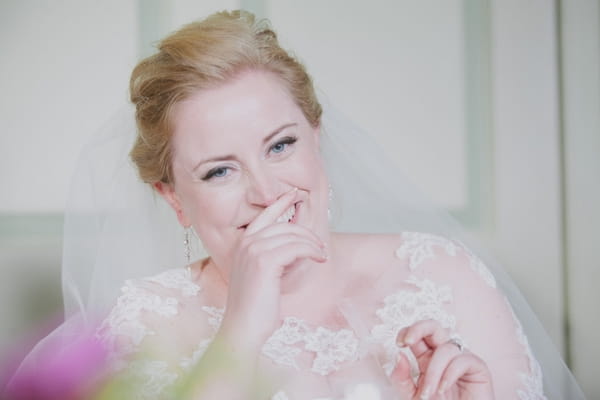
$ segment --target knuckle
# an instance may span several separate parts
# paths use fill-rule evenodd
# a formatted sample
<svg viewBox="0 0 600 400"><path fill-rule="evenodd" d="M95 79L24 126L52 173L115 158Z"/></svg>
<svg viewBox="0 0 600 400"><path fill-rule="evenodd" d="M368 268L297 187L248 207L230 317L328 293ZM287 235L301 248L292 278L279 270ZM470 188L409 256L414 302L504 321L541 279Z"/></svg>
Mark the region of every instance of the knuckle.
<svg viewBox="0 0 600 400"><path fill-rule="evenodd" d="M261 252L255 255L255 264L256 268L260 270L264 270L270 263L270 255L264 252Z"/></svg>
<svg viewBox="0 0 600 400"><path fill-rule="evenodd" d="M260 258L261 252L261 250L259 244L255 242L251 242L246 245L246 251L249 256L254 258L256 259Z"/></svg>

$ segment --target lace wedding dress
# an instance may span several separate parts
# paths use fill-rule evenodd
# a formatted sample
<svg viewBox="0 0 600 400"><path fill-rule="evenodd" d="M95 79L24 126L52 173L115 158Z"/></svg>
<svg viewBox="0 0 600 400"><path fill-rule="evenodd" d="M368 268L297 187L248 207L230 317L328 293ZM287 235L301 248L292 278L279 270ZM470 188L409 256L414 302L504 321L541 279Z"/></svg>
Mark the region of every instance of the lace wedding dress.
<svg viewBox="0 0 600 400"><path fill-rule="evenodd" d="M394 340L399 330L420 320L433 319L449 330L452 336L485 360L491 370L497 399L544 399L541 369L533 355L525 335L507 300L497 288L494 277L482 262L461 244L430 234L407 232L387 237L386 249L374 263L383 265L377 279L355 288L317 322L291 315L282 316L281 324L263 345L259 363L259 371L270 380L272 388L269 397L274 400L349 398L353 388L368 384L374 399L394 398L390 382L401 349ZM116 304L96 333L110 348L113 368L140 383L136 393L139 399L163 399L172 397L172 389L200 360L219 328L224 311L224 304L210 304L204 290L187 268L169 270L148 278L126 281Z"/></svg>

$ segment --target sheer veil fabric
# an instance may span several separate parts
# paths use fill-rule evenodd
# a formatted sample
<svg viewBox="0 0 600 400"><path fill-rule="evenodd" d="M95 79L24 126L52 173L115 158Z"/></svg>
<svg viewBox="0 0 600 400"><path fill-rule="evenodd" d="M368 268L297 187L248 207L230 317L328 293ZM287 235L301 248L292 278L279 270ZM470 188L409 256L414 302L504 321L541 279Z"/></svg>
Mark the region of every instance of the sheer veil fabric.
<svg viewBox="0 0 600 400"><path fill-rule="evenodd" d="M136 132L133 108L121 111L94 135L81 154L73 180L65 218L63 260L63 287L66 322L37 346L29 357L30 361L46 344L58 341L68 343L75 327L93 327L106 313L119 295L119 290L125 280L155 275L163 270L186 265L183 242L184 232L166 203L147 185L140 181L128 155ZM523 327L525 333L543 372L545 395L551 399L579 399L584 397L543 328L514 284L500 266L467 236L458 223L447 214L428 203L392 162L384 159L384 153L368 135L325 101L321 132L321 149L333 191L331 210L331 230L349 232L398 232L409 231L434 233L464 244L482 259L494 275L498 285L508 298ZM192 260L206 256L198 240L193 240Z"/></svg>

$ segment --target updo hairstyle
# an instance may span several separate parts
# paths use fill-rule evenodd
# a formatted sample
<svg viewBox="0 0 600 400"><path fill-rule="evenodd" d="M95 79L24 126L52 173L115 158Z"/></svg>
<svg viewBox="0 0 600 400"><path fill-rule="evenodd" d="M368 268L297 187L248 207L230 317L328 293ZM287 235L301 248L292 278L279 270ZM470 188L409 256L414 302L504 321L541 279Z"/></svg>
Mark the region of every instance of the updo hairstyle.
<svg viewBox="0 0 600 400"><path fill-rule="evenodd" d="M171 113L175 105L201 90L217 87L245 71L258 70L274 73L282 81L312 127L319 126L322 111L314 90L311 79L302 64L280 47L275 33L265 21L256 21L253 14L241 10L214 14L203 20L189 24L159 42L157 53L141 61L133 70L130 82L131 101L136 106L137 137L130 153L131 158L136 165L141 179L150 185L158 182L173 183L171 141L173 127Z"/></svg>

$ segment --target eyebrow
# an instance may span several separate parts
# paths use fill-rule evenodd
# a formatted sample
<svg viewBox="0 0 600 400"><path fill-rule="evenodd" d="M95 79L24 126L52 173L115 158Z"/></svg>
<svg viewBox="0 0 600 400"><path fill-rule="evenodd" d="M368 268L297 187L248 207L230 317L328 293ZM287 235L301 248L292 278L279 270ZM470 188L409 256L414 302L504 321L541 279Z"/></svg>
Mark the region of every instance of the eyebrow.
<svg viewBox="0 0 600 400"><path fill-rule="evenodd" d="M232 154L228 154L230 155L219 156L199 161L194 167L191 171L194 171L204 163L212 162L216 162L230 160L239 160L236 156ZM299 125L296 123L288 123L283 125L282 125L266 136L262 141L263 145L269 142L271 139L282 131L290 127Z"/></svg>

